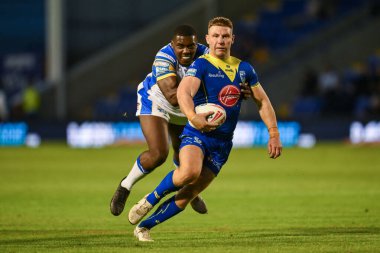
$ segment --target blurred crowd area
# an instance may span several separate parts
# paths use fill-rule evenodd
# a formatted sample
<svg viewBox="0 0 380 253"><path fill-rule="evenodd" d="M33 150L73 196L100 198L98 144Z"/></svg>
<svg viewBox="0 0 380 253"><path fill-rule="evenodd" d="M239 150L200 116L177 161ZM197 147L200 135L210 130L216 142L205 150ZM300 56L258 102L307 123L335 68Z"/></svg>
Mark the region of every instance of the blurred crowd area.
<svg viewBox="0 0 380 253"><path fill-rule="evenodd" d="M286 52L290 47L297 46L298 42L310 36L342 18L348 13L352 13L355 9L367 4L369 9L368 14L372 16L378 16L380 12L380 1L323 0L315 0L285 1L273 0L266 2L257 13L248 13L239 20L235 22L234 31L236 38L233 50L233 55L250 62L256 67L261 67L275 59L277 55ZM306 67L300 84L296 84L302 87L293 103L282 108L278 108L280 117L285 119L293 118L336 115L349 116L359 119L380 116L380 85L379 81L380 67L380 47L370 55L363 57L368 59L362 62L347 62L345 66L339 66L339 70L329 62L319 68ZM101 119L112 119L112 112L118 112L114 115L120 115L124 111L133 118L136 100L135 88L141 80L137 80L132 83L126 84L124 88L117 92L112 92L97 101L94 112L95 117Z"/></svg>
<svg viewBox="0 0 380 253"><path fill-rule="evenodd" d="M247 60L259 66L275 59L278 54L291 47L296 43L340 20L350 14L364 5L368 6L370 15L376 15L379 10L378 1L366 0L361 1L351 0L267 0L257 12L249 12L243 15L243 17L235 23L234 31L237 36L234 47L235 55L240 58Z"/></svg>
<svg viewBox="0 0 380 253"><path fill-rule="evenodd" d="M40 119L41 97L44 92L48 89L43 73L38 62L41 62L31 53L19 53L3 58L2 67L2 75L0 81L0 121L18 121L22 120L29 121L35 121Z"/></svg>
<svg viewBox="0 0 380 253"><path fill-rule="evenodd" d="M348 65L341 71L328 62L319 69L310 68L305 68L302 79L302 87L299 92L298 97L292 106L292 114L294 118L323 115L329 116L332 115L350 115L357 119L379 118L380 114L380 47L364 62L353 62Z"/></svg>
<svg viewBox="0 0 380 253"><path fill-rule="evenodd" d="M281 54L292 47L296 47L298 43L342 18L347 14L364 5L368 6L368 15L378 16L380 12L380 3L376 0L357 1L353 0L271 0L264 2L263 6L256 12L247 12L238 20L234 20L236 39L233 49L233 55L250 62L256 67L261 67L276 59L277 54ZM294 117L322 116L335 114L348 115L358 118L375 117L380 117L380 85L379 81L380 67L380 47L370 55L366 55L367 61L347 62L345 66L335 66L328 62L318 68L301 66L305 69L297 98L287 109L287 116ZM50 106L41 104L41 96L49 86L44 80L43 51L44 44L34 42L24 49L33 53L6 52L0 49L1 68L0 99L0 121L37 120L41 118L40 110L41 106ZM126 82L122 89L109 91L95 101L91 110L92 120L120 120L124 114L129 120L136 120L135 113L137 100L136 91L137 86L147 73L140 73L141 80L131 80Z"/></svg>
<svg viewBox="0 0 380 253"><path fill-rule="evenodd" d="M286 118L300 118L320 116L350 116L359 120L380 117L380 47L373 54L368 56L366 61L348 63L344 68L339 70L334 66L328 62L319 68L305 67L303 73L300 84L301 88L298 93L295 101L286 108L278 108L280 117ZM134 119L134 115L137 101L136 89L138 82L136 79L135 83L128 84L121 90L109 93L97 101L94 108L94 116L96 119L109 120L113 120L121 115L127 115L129 119Z"/></svg>

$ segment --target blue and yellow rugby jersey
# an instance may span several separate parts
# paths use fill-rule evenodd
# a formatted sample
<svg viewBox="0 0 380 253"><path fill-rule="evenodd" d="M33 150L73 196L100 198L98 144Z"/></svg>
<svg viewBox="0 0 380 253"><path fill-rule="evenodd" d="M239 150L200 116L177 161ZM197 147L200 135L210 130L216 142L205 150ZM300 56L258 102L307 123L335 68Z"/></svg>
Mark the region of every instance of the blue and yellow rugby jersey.
<svg viewBox="0 0 380 253"><path fill-rule="evenodd" d="M198 58L189 68L185 76L191 76L199 78L201 82L199 89L193 98L195 106L206 103L214 103L220 105L225 109L227 116L226 120L220 127L213 131L204 134L208 136L211 136L227 138L232 138L239 116L242 98L240 84L246 82L252 87L260 84L256 73L252 66L248 63L231 56L226 60L224 61L214 57L209 54L207 54ZM187 123L186 128L189 129L193 128Z"/></svg>
<svg viewBox="0 0 380 253"><path fill-rule="evenodd" d="M181 66L178 62L173 48L170 43L165 46L159 50L155 57L152 67L152 75L148 75L146 79L143 82L144 88L149 91L151 87L159 81L169 76L177 76L180 81L187 70L187 67ZM208 47L202 44L197 43L197 49L195 55L195 59L202 55L208 53Z"/></svg>

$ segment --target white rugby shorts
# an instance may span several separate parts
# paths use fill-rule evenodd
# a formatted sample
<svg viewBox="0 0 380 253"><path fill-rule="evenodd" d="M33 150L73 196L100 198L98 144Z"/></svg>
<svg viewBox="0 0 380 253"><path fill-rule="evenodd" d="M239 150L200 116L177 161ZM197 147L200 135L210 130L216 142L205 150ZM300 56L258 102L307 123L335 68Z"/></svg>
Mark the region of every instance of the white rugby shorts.
<svg viewBox="0 0 380 253"><path fill-rule="evenodd" d="M150 96L147 91L144 87L142 82L138 85L137 94L137 107L136 116L145 115L150 115L159 117L163 118L168 122L172 124L179 125L185 125L188 121L186 117L181 117L177 115L172 114L167 111L159 106L158 104L149 97Z"/></svg>

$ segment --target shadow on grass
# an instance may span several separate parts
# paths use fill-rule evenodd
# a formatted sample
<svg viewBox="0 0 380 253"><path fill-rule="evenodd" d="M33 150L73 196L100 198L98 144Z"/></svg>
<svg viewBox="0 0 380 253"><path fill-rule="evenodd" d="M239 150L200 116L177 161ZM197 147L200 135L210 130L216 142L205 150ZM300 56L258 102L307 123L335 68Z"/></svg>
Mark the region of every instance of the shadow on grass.
<svg viewBox="0 0 380 253"><path fill-rule="evenodd" d="M307 237L327 237L331 236L344 238L349 237L376 236L380 234L380 227L322 227L318 228L293 228L277 230L247 230L225 229L213 229L194 232L185 230L180 232L176 231L170 231L160 232L156 230L151 234L160 244L164 244L175 241L177 243L181 242L183 246L195 247L199 246L204 247L204 242L216 243L221 246L225 244L231 244L232 240L236 245L241 244L276 241L285 243L292 241L295 236L297 238L304 237L306 241L313 240ZM110 230L70 230L66 231L46 230L31 231L17 230L2 230L0 233L0 246L24 246L54 248L67 247L96 247L98 246L111 248L116 247L141 247L142 244L136 241L131 232ZM203 244L196 244L201 241Z"/></svg>

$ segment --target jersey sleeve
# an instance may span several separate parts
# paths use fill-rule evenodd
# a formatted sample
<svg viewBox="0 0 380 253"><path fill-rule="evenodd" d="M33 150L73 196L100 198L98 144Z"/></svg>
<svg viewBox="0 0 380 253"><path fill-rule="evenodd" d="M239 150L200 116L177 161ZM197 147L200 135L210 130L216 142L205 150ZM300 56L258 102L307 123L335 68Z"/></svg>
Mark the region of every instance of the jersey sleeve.
<svg viewBox="0 0 380 253"><path fill-rule="evenodd" d="M152 70L153 75L155 75L157 81L158 81L170 76L176 76L175 59L171 56L168 54L161 51L159 52L158 52L153 63Z"/></svg>
<svg viewBox="0 0 380 253"><path fill-rule="evenodd" d="M198 43L197 51L196 54L196 58L197 58L202 55L210 53L209 52L209 48L206 46L202 44Z"/></svg>
<svg viewBox="0 0 380 253"><path fill-rule="evenodd" d="M203 59L199 58L200 59L196 59L190 66L187 71L185 75L185 77L188 76L197 77L197 78L202 80L204 70L203 65Z"/></svg>
<svg viewBox="0 0 380 253"><path fill-rule="evenodd" d="M252 66L253 65L251 65L247 63L246 65L247 67L247 75L246 82L252 87L259 85L261 85L260 84L257 73L256 72Z"/></svg>

